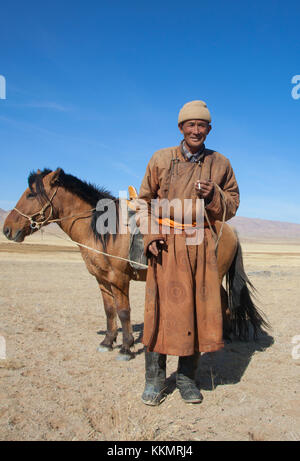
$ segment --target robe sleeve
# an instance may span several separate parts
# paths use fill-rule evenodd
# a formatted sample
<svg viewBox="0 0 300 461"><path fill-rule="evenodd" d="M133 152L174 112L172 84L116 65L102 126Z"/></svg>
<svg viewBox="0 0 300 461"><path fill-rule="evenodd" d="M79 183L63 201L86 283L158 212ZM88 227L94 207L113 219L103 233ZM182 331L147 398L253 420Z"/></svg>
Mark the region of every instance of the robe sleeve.
<svg viewBox="0 0 300 461"><path fill-rule="evenodd" d="M240 200L239 197L239 190L235 175L228 159L227 160L227 164L225 172L222 179L218 185L222 190L226 205L226 212L225 219L226 221L230 219L235 215L239 205ZM221 193L215 185L213 196L211 200L205 207L208 213L209 217L215 220L222 220L223 218L224 206L222 198Z"/></svg>
<svg viewBox="0 0 300 461"><path fill-rule="evenodd" d="M158 196L159 185L158 170L155 159L155 154L151 159L147 167L146 172L141 185L138 200L138 207L136 217L138 225L143 236L144 244L144 253L147 255L148 248L151 243L156 240L166 240L165 235L160 232L158 224L155 221L151 214L151 200L156 199Z"/></svg>

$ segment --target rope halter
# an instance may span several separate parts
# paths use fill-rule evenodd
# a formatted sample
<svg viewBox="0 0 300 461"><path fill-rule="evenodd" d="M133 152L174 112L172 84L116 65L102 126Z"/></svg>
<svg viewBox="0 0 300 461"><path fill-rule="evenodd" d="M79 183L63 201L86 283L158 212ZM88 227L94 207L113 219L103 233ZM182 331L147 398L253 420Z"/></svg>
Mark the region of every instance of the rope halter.
<svg viewBox="0 0 300 461"><path fill-rule="evenodd" d="M23 213L19 210L17 208L13 208L13 210L17 211L20 215L26 218L30 221L30 228L33 230L38 230L43 226L50 221L50 219L53 215L53 206L52 201L57 192L58 188L58 186L48 201L41 209L41 210L31 215L30 216ZM50 208L50 212L47 218L45 218L45 211L46 211L49 206ZM34 217L38 217L42 220L38 221L34 218Z"/></svg>

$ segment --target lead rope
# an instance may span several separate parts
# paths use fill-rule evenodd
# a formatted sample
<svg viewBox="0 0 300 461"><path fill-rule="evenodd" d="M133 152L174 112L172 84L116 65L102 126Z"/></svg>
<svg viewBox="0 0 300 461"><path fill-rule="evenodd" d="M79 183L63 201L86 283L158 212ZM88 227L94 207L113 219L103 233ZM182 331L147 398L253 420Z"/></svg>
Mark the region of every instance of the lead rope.
<svg viewBox="0 0 300 461"><path fill-rule="evenodd" d="M85 212L76 216L70 216L57 219L50 219L53 214L53 208L52 201L54 197L57 192L58 188L57 188L48 203L45 204L40 211L30 216L26 215L16 208L13 209L21 215L26 218L30 221L30 225L33 230L35 229L39 230L46 223L56 223L61 221L65 219L69 219L73 217L78 217L89 212L94 211L94 209L88 210ZM223 201L223 212L222 223L220 231L217 236L211 225L206 209L204 207L204 214L215 242L215 251L217 252L219 241L221 237L225 221L226 213L226 202L224 194L221 188L216 184L214 184L220 192L221 197ZM122 260L131 263L131 262L135 264L140 266L141 268L148 269L147 265L122 257L109 254L88 246L67 238L58 236L57 234L46 232L46 234L52 235L67 241L73 242L77 245L94 252L100 254L116 259ZM42 221L37 222L33 220L33 217L38 215L43 216L45 211L49 206L52 208L48 217Z"/></svg>
<svg viewBox="0 0 300 461"><path fill-rule="evenodd" d="M128 262L131 262L140 266L143 268L147 269L148 267L147 265L130 260L122 257L109 254L88 246L80 243L69 238L66 238L53 233L47 232L44 231L45 234L51 235L66 241L72 242L79 246L94 252L98 254L101 254L113 258L121 260Z"/></svg>
<svg viewBox="0 0 300 461"><path fill-rule="evenodd" d="M45 234L52 235L63 240L72 242L79 246L94 252L98 254L104 255L112 258L125 261L131 263L133 263L141 267L141 268L148 269L148 265L127 259L122 257L109 254L88 246L80 243L69 238L62 237L44 230ZM218 247L220 239L222 235L226 214L226 202L224 194L220 187L216 184L215 184L221 195L223 202L224 208L223 212L222 223L220 231L218 235L215 233L211 225L206 209L204 207L204 214L215 242L215 251L217 252ZM54 220L50 222L57 222Z"/></svg>

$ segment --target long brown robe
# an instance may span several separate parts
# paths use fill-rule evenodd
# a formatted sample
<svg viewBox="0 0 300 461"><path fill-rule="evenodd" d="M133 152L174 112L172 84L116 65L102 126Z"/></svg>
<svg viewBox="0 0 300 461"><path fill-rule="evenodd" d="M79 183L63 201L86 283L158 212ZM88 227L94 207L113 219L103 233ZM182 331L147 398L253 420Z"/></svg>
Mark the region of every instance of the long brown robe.
<svg viewBox="0 0 300 461"><path fill-rule="evenodd" d="M167 243L158 258L149 255L146 290L143 343L151 350L165 354L183 356L192 355L195 351L210 352L215 351L223 347L222 311L221 307L220 286L215 250L215 242L207 225L202 232L203 238L198 245L190 245L185 231L176 234L172 228L168 233L164 232L165 228L160 226L154 235L148 226L151 209L150 202L154 199L180 199L184 204L184 199L193 199L192 220L195 219L196 194L194 184L199 179L206 180L210 179L222 189L226 203L226 221L234 216L239 204L239 189L229 160L219 153L206 149L204 157L200 163L189 163L182 154L180 146L157 151L150 160L140 189L139 198L147 202L148 206L139 216L141 230L144 235L145 254L152 240L162 239ZM211 222L222 219L223 208L220 191L215 187L212 199L205 207Z"/></svg>

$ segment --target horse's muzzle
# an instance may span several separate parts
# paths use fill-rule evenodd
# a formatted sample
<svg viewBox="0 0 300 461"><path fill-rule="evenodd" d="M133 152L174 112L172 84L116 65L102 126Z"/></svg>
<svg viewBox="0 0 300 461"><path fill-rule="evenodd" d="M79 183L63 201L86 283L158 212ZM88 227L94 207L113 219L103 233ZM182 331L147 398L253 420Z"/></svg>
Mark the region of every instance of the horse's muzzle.
<svg viewBox="0 0 300 461"><path fill-rule="evenodd" d="M3 229L3 233L6 237L7 239L12 240L19 243L22 242L23 242L25 236L24 235L23 229L20 229L15 232L13 236L12 233L12 231L10 227L6 226Z"/></svg>
<svg viewBox="0 0 300 461"><path fill-rule="evenodd" d="M25 237L23 230L24 229L21 229L17 231L14 236L13 239L16 242L23 242Z"/></svg>
<svg viewBox="0 0 300 461"><path fill-rule="evenodd" d="M6 227L3 228L3 233L7 239L11 240L11 230L10 228L6 226Z"/></svg>

